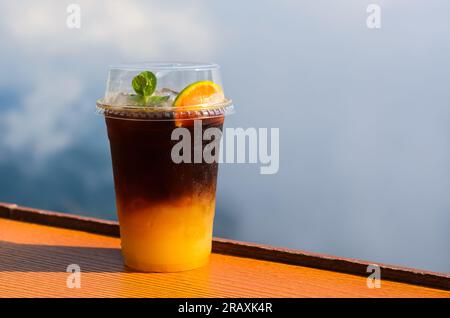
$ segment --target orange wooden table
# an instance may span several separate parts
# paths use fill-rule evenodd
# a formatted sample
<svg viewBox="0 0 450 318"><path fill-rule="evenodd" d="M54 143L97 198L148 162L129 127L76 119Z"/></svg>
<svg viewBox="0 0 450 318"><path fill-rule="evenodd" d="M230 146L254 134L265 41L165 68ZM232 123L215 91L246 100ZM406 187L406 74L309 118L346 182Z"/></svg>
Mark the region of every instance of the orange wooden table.
<svg viewBox="0 0 450 318"><path fill-rule="evenodd" d="M450 275L381 265L381 288L369 289L367 285L366 262L323 255L215 239L210 263L205 267L195 270L177 273L140 273L128 272L122 265L117 223L30 209L8 204L0 204L0 297L450 297ZM81 288L68 288L66 282L69 274L65 271L69 264L78 264L81 269Z"/></svg>

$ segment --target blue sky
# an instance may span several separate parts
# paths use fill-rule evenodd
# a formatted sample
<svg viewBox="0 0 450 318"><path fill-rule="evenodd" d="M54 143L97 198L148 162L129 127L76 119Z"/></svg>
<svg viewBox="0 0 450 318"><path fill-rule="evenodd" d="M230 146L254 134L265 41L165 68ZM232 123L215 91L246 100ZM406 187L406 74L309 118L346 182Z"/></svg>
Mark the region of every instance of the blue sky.
<svg viewBox="0 0 450 318"><path fill-rule="evenodd" d="M66 7L71 1L2 1L0 28L0 200L100 217L115 218L113 189L108 145L103 120L94 114L95 100L103 94L108 65L149 60L182 60L213 61L222 65L225 93L235 101L236 114L227 119L227 127L280 127L280 170L277 175L262 176L255 165L222 165L219 180L216 235L257 242L450 272L450 256L447 252L450 240L450 142L449 137L450 107L450 35L450 2L434 0L361 1L357 0L263 1L79 1L82 17L81 30L66 28ZM379 3L382 9L382 29L368 30L365 23L368 3Z"/></svg>

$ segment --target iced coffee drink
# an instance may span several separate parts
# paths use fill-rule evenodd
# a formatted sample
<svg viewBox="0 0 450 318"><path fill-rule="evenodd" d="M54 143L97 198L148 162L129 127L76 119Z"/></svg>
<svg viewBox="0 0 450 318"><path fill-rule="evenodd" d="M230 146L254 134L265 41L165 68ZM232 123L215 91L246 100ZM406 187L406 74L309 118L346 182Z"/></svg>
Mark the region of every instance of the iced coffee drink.
<svg viewBox="0 0 450 318"><path fill-rule="evenodd" d="M97 108L105 117L111 151L118 217L119 218L122 250L126 266L133 270L144 271L167 272L187 270L206 265L211 249L218 165L217 161L198 157L195 152L213 142L217 145L220 140L200 139L200 145L193 135L202 136L211 127L221 132L225 116L231 111L231 102L224 97L220 81L218 66L213 64L171 63L148 64L111 69L105 97L97 102ZM173 134L176 129L183 129L182 133L193 137L183 141L187 146L181 149L183 160L174 157L174 147L179 146L181 134Z"/></svg>

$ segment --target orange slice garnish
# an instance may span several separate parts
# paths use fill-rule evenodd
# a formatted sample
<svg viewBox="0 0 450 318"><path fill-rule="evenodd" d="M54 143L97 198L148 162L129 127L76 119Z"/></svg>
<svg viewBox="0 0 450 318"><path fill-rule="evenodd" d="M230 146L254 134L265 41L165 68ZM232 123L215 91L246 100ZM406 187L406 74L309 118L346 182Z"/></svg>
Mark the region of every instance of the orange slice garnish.
<svg viewBox="0 0 450 318"><path fill-rule="evenodd" d="M189 85L180 92L176 98L173 105L176 107L195 106L210 105L220 103L224 101L224 94L222 88L217 84L211 81L199 81ZM194 123L188 114L187 116L180 113L175 113L175 125L178 127L186 126L190 126Z"/></svg>
<svg viewBox="0 0 450 318"><path fill-rule="evenodd" d="M173 105L177 107L190 106L202 105L209 104L213 104L223 102L224 98L224 94L222 88L217 84L211 81L199 81L189 85L180 92L176 98Z"/></svg>

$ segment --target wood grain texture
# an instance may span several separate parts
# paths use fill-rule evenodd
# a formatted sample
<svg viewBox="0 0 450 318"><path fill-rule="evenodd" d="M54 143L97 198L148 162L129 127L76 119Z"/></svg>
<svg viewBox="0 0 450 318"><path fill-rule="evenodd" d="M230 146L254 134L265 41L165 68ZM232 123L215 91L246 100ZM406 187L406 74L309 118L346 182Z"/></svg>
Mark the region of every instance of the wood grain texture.
<svg viewBox="0 0 450 318"><path fill-rule="evenodd" d="M16 220L64 228L73 229L115 237L119 237L119 227L117 222L82 216L65 213L43 210L19 206L15 204L0 202L0 217Z"/></svg>
<svg viewBox="0 0 450 318"><path fill-rule="evenodd" d="M359 275L367 277L367 269L369 265L375 265L379 267L384 279L443 289L450 290L450 275L448 274L428 271L380 263L334 256L291 249L241 242L232 241L218 238L214 238L213 249L216 253L220 253L244 257L250 257L256 259L273 261L283 263L309 267Z"/></svg>
<svg viewBox="0 0 450 318"><path fill-rule="evenodd" d="M126 271L123 266L120 251L120 242L118 238L79 231L28 223L0 218L0 297L450 297L450 292L441 290L383 280L380 289L368 289L366 283L366 278L360 276L274 262L212 253L211 262L205 267L186 272L162 274L158 273L135 273ZM70 289L65 285L68 275L65 271L68 264L78 264L82 269L80 289Z"/></svg>
<svg viewBox="0 0 450 318"><path fill-rule="evenodd" d="M230 255L310 267L359 275L367 277L367 266L374 263L366 261L296 250L230 240L213 238L213 252L221 254ZM119 237L119 227L117 222L98 219L69 214L23 207L13 204L0 202L0 217L63 228L73 229L115 237ZM450 275L446 274L379 263L376 263L380 268L384 279L450 290Z"/></svg>

